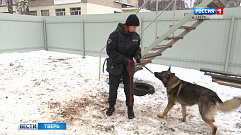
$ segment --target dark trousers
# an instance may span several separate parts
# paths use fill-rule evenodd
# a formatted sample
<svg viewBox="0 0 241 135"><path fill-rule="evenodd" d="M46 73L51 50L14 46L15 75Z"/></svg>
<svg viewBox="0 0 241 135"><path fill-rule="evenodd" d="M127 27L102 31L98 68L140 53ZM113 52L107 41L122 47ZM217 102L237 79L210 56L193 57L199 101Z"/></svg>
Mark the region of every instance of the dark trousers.
<svg viewBox="0 0 241 135"><path fill-rule="evenodd" d="M128 72L125 66L123 67L123 71L121 75L117 76L109 74L109 96L108 101L110 105L115 105L117 97L117 92L119 85L121 77L122 77L122 78L124 85L124 90L126 97L126 106L133 106L134 101L133 92L134 92L133 89L133 76L131 76L131 80L130 82L130 77Z"/></svg>

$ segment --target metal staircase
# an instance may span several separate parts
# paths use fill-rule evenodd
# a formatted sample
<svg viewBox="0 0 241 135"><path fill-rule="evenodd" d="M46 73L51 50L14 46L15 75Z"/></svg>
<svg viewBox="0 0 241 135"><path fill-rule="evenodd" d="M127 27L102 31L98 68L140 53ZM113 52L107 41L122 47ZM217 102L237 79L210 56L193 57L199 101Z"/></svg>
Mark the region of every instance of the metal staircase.
<svg viewBox="0 0 241 135"><path fill-rule="evenodd" d="M191 19L192 19L194 15L194 11L193 10L178 22L170 27L170 29L161 36L157 38L154 42L142 51L142 54L141 63L137 63L135 68L136 70L137 71L142 69L143 65L145 65L152 62L153 59L158 56L161 56L163 51L164 51L167 49L172 47L174 43L175 43L181 39L183 39L185 35L187 35L190 31L195 30L197 26L198 26L203 22L206 20L198 20L190 26L182 26ZM204 0L196 7L223 7L221 8L225 7L230 0L223 0L222 2L219 0ZM183 32L176 36L175 37L171 36L177 29L183 29ZM158 45L164 41L165 40L169 40L169 42L167 44L163 45Z"/></svg>
<svg viewBox="0 0 241 135"><path fill-rule="evenodd" d="M193 10L178 22L170 27L170 29L161 36L157 38L154 42L142 51L142 56L141 61L140 63L136 63L135 67L135 71L141 70L143 66L149 63L152 63L152 60L158 56L161 56L163 51L164 52L167 49L172 47L178 40L183 39L184 39L184 36L188 34L190 31L195 30L197 26L198 26L204 21L206 21L204 19L200 20L198 20L195 22L190 26L184 26L184 24L194 17L194 12ZM215 8L220 7L224 8L230 0L221 0L223 1L217 0L204 0L196 7L213 7ZM160 14L156 16L156 17L141 33L149 27L153 22L157 20L157 16L158 18L166 9L168 7L175 1L173 0ZM105 48L107 46L105 46L100 50L99 63L99 79L100 81L101 67L101 53ZM172 35L177 29L183 29L183 33L182 31L178 36L169 36ZM136 13L136 14L147 4L149 0L146 0L144 4L140 7ZM164 40L168 40L169 41L168 43L164 45L160 45Z"/></svg>

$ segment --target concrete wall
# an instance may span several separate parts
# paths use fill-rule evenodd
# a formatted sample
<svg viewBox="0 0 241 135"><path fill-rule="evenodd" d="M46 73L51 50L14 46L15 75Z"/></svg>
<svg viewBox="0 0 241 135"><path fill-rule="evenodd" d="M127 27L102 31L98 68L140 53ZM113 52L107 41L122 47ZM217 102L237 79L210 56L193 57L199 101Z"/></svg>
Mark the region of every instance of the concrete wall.
<svg viewBox="0 0 241 135"><path fill-rule="evenodd" d="M50 51L58 51L86 55L99 56L100 50L104 48L108 37L111 32L114 31L119 22L125 22L125 20L129 14L119 13L121 14L80 15L82 16L44 17L38 17L14 15L0 14L0 50L1 52L31 49L44 49L46 45ZM228 9L224 9L224 19L216 20L207 20L204 22L195 30L186 35L183 40L178 41L172 48L163 52L163 55L154 59L153 63L197 69L203 68L207 68L238 73L241 73L241 48L240 44L241 26L241 8L230 8ZM155 31L157 31L158 37L168 30L173 21L172 20L173 12L165 12L158 20L157 29L154 23L145 31L141 34L142 49L148 46L155 41ZM156 14L155 12L151 12L147 13L137 13L141 23L137 30L138 34L153 20ZM189 13L190 11L183 10L176 13L176 20L180 20L184 15L184 13ZM184 25L188 26L196 20L191 20ZM105 48L102 53L102 57L106 57ZM180 33L178 29L176 34Z"/></svg>
<svg viewBox="0 0 241 135"><path fill-rule="evenodd" d="M16 15L12 15L0 13L0 52L17 51L35 50L44 49L44 33L43 24L44 18L40 17L26 16Z"/></svg>

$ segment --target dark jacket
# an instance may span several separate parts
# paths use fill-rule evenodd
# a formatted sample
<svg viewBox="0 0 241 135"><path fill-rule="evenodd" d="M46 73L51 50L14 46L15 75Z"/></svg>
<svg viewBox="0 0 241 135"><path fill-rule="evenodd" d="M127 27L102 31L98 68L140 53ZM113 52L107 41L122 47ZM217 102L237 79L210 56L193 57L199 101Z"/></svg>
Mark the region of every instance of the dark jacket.
<svg viewBox="0 0 241 135"><path fill-rule="evenodd" d="M123 72L119 71L124 69L120 67L126 66L127 67L127 71L129 70L128 67L127 61L130 60L132 61L131 67L134 68L133 59L133 58L137 57L141 58L140 39L139 35L137 33L133 33L129 32L128 33L124 33L124 25L121 23L119 23L115 31L111 33L108 39L107 44L106 50L107 54L109 57L109 61L116 65L112 65L107 63L107 71L111 74L117 75Z"/></svg>

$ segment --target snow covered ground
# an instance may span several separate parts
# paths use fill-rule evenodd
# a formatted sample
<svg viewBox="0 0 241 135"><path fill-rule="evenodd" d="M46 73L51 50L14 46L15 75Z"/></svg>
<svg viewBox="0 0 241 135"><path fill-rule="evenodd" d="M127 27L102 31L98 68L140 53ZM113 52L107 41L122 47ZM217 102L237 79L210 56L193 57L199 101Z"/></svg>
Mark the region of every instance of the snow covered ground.
<svg viewBox="0 0 241 135"><path fill-rule="evenodd" d="M169 113L168 116L162 119L157 117L157 114L162 113L167 103L166 91L160 80L156 78L148 71L144 69L136 73L134 77L136 82L143 82L153 85L156 91L153 95L135 96L135 103L134 110L136 118L129 120L127 117L125 102L125 95L123 89L123 84L120 85L118 92L118 98L115 111L112 117L108 117L104 114L108 106L107 100L108 96L108 84L105 82L108 77L107 72L101 74L101 80L98 82L98 62L99 58L88 56L85 58L79 55L55 52L38 51L23 53L4 53L0 54L0 132L1 135L33 135L54 134L58 135L101 134L105 135L110 134L124 135L131 134L139 135L143 134L164 135L207 135L211 133L209 126L204 123L200 117L197 104L187 108L187 118L186 122L181 122L177 119L182 116L181 107L178 103ZM172 71L181 79L207 87L216 92L220 97L224 101L241 95L241 89L221 85L211 82L211 77L203 75L205 73L195 70L172 67ZM215 123L218 128L217 135L236 135L241 134L241 106L239 108L230 113L226 114L218 111L215 118ZM67 122L67 130L57 131L18 130L18 123L51 123L54 122ZM153 71L160 72L169 68L166 66L149 64L146 66Z"/></svg>

